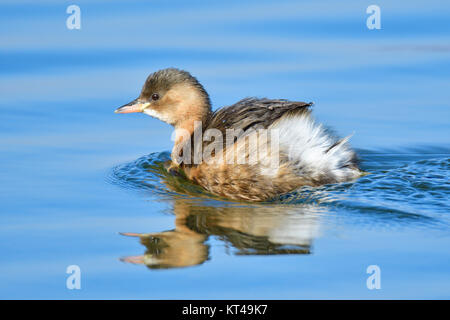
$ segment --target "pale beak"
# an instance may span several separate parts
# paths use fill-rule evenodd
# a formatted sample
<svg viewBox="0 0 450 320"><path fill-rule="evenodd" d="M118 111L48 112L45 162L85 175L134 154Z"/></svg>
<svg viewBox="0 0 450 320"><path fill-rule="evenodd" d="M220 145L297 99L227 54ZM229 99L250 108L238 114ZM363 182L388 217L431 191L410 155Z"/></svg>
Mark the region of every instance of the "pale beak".
<svg viewBox="0 0 450 320"><path fill-rule="evenodd" d="M143 112L145 108L146 108L151 104L148 102L139 102L137 98L129 103L122 106L115 110L115 113L130 113Z"/></svg>
<svg viewBox="0 0 450 320"><path fill-rule="evenodd" d="M122 258L120 258L121 261L134 264L144 264L144 256L140 255L142 256L130 256Z"/></svg>

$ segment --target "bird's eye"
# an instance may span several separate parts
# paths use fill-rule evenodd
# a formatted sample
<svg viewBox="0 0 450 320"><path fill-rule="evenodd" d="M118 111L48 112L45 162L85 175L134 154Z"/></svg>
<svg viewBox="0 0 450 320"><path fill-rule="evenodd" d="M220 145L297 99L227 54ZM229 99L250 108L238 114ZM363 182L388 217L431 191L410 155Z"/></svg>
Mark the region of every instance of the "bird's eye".
<svg viewBox="0 0 450 320"><path fill-rule="evenodd" d="M159 99L159 94L156 93L152 94L152 98L151 96L152 100L154 100L155 101Z"/></svg>

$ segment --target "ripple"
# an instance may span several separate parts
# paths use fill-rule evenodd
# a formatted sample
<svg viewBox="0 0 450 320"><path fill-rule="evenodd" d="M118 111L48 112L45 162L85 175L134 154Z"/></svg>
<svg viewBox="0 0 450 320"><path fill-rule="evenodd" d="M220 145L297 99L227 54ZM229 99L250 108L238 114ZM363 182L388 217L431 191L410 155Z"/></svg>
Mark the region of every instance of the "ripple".
<svg viewBox="0 0 450 320"><path fill-rule="evenodd" d="M353 182L327 185L315 188L306 186L265 203L240 203L216 197L181 176L175 176L168 173L166 167L170 159L170 152L153 153L131 162L114 167L109 177L110 182L148 198L166 201L175 217L175 229L146 233L125 232L121 235L136 238L145 249L141 255L121 257L122 262L145 265L150 269L164 269L197 266L210 260L212 253L210 249L211 243L208 239L216 239L223 243L228 253L236 255L308 255L314 253L314 240L322 234L323 229L342 230L341 226L365 230L371 229L397 231L407 228L420 229L428 236L449 236L449 184L450 154L425 152L400 153L389 151L383 152L372 152L360 151L362 167L369 174Z"/></svg>
<svg viewBox="0 0 450 320"><path fill-rule="evenodd" d="M306 187L280 196L265 205L299 205L312 204L326 208L344 215L357 214L364 216L368 224L382 220L389 223L419 222L423 224L442 225L448 226L448 221L450 190L450 153L445 153L447 149L436 152L428 152L435 149L400 151L387 150L378 152L363 150L360 153L363 169L371 173L353 182L329 185L316 188ZM171 199L175 198L198 199L205 201L215 201L214 206L220 206L229 201L210 194L202 188L183 177L170 175L165 168L165 163L170 161L170 152L165 152L149 154L129 163L123 164L113 168L109 180L113 183L130 190L141 192L147 197L159 199Z"/></svg>
<svg viewBox="0 0 450 320"><path fill-rule="evenodd" d="M168 173L164 165L170 160L170 152L161 152L159 153L152 153L142 157L132 162L114 167L109 178L110 182L130 190L145 192L145 196L159 196L164 198L178 196L201 196L208 195L205 190L186 179L180 176L175 176Z"/></svg>

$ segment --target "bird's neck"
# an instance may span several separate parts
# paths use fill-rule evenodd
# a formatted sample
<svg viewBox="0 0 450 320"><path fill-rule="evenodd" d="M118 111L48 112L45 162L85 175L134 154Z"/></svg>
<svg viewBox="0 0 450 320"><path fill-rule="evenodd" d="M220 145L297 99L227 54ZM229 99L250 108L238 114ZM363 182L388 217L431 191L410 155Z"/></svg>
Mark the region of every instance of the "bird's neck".
<svg viewBox="0 0 450 320"><path fill-rule="evenodd" d="M176 160L177 156L181 150L186 150L185 147L189 142L192 150L193 144L196 140L202 141L202 136L194 138L194 134L197 135L202 135L203 131L206 126L211 113L209 108L205 108L206 112L202 115L197 117L192 117L188 119L181 121L175 125L175 134L174 145L172 151L172 160L176 165L180 165L179 161Z"/></svg>

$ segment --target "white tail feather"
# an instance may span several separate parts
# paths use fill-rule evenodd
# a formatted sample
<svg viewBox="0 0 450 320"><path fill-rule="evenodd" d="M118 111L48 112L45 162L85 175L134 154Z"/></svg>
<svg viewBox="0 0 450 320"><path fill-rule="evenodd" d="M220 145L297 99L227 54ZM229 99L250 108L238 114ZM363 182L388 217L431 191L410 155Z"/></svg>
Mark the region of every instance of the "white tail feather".
<svg viewBox="0 0 450 320"><path fill-rule="evenodd" d="M351 165L355 155L347 143L351 136L346 137L338 141L327 132L321 124L317 124L308 114L300 114L282 117L270 127L279 130L280 151L285 152L288 156L289 161L297 168L300 174L305 174L315 179L325 176L337 182L353 179L359 175L359 171Z"/></svg>

